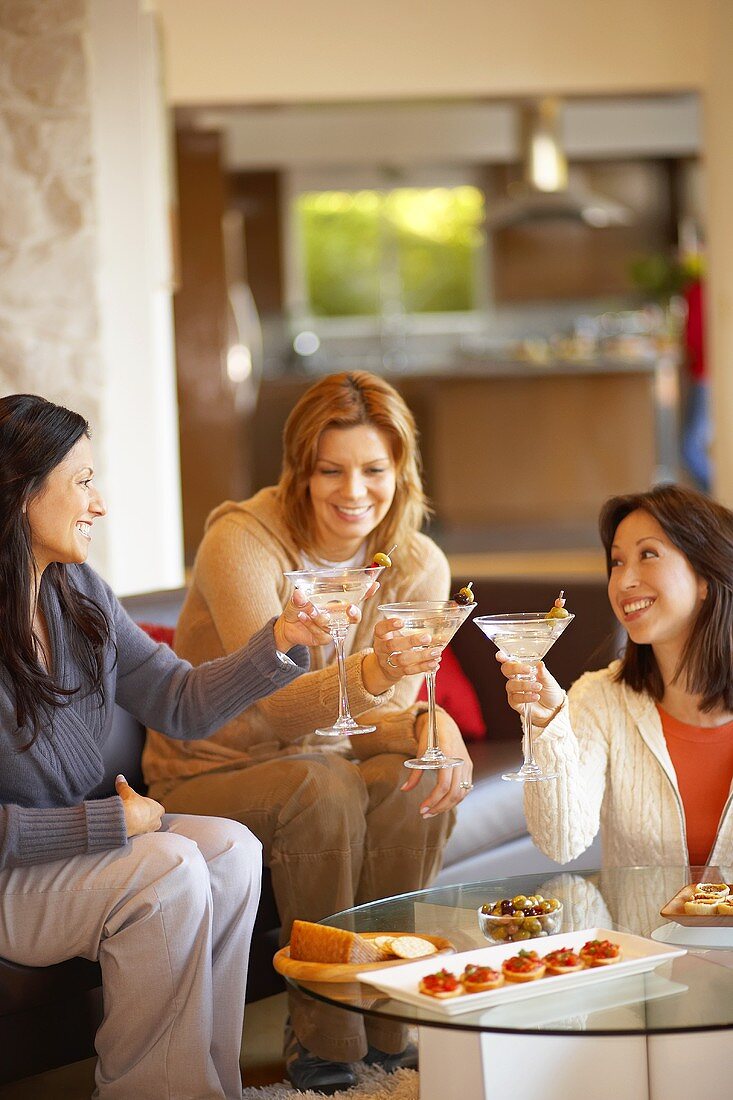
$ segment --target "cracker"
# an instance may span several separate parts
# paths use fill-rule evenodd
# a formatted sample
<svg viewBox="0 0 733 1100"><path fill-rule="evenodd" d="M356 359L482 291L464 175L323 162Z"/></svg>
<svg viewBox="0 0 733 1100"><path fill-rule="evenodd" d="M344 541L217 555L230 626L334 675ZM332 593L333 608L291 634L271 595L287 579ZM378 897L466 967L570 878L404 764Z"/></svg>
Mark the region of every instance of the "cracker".
<svg viewBox="0 0 733 1100"><path fill-rule="evenodd" d="M437 949L434 944L427 940L414 936L403 936L394 939L391 945L391 950L393 954L400 958L407 959L417 958L437 953Z"/></svg>

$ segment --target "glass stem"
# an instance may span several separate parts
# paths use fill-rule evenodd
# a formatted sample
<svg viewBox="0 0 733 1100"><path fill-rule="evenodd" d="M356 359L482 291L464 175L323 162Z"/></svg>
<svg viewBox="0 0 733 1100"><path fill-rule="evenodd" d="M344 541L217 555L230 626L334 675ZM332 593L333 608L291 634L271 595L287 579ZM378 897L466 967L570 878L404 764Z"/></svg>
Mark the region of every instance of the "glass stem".
<svg viewBox="0 0 733 1100"><path fill-rule="evenodd" d="M523 705L522 723L523 727L523 744L524 766L534 768L535 765L533 756L532 733L532 705L530 701Z"/></svg>
<svg viewBox="0 0 733 1100"><path fill-rule="evenodd" d="M532 736L532 702L527 702L522 705L521 720L523 735L523 744L524 768L535 768L533 755ZM531 681L534 677L534 673L519 676L515 678Z"/></svg>
<svg viewBox="0 0 733 1100"><path fill-rule="evenodd" d="M427 688L428 704L428 738L426 750L426 754L435 754L438 750L435 692L435 672L427 672L425 675Z"/></svg>
<svg viewBox="0 0 733 1100"><path fill-rule="evenodd" d="M345 721L351 721L347 691L344 646L345 648L345 633L336 630L332 635L336 651L339 693L339 713L337 724L341 724Z"/></svg>

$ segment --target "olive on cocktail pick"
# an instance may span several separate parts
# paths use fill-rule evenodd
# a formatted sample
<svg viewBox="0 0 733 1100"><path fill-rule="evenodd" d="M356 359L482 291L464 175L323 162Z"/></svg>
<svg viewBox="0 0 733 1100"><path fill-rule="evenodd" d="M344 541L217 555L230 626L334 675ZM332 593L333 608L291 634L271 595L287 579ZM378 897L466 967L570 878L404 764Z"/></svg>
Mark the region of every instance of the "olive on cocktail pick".
<svg viewBox="0 0 733 1100"><path fill-rule="evenodd" d="M559 596L554 602L553 606L546 615L545 618L550 619L560 619L568 617L569 613L565 608L564 590L560 590Z"/></svg>
<svg viewBox="0 0 733 1100"><path fill-rule="evenodd" d="M397 543L386 553L379 552L375 554L370 568L375 567L389 568L392 566L391 555L397 547Z"/></svg>
<svg viewBox="0 0 733 1100"><path fill-rule="evenodd" d="M474 595L472 591L472 586L474 582L469 582L466 586L462 587L453 597L456 603L464 606L470 604L474 603Z"/></svg>

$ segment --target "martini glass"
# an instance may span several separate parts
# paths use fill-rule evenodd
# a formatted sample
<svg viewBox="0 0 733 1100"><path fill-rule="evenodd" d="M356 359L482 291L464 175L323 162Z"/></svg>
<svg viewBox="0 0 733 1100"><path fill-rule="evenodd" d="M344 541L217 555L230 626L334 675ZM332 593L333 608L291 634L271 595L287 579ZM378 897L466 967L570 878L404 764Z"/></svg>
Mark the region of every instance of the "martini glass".
<svg viewBox="0 0 733 1100"><path fill-rule="evenodd" d="M514 678L530 681L534 678L536 667L573 619L575 615L569 614L563 618L547 618L545 612L480 616L474 620L475 625L510 659L531 666L532 672ZM523 745L524 761L519 771L502 774L502 779L511 781L534 782L559 778L557 773L544 773L534 761L531 732L532 728L532 702L525 702L522 713Z"/></svg>
<svg viewBox="0 0 733 1100"><path fill-rule="evenodd" d="M344 646L349 627L348 607L361 602L372 584L381 574L383 566L370 566L362 568L330 568L284 572L285 576L310 600L319 611L327 614L329 618L328 628L336 650L339 691L339 716L331 727L317 728L314 733L326 737L354 736L376 731L375 725L360 725L353 718L350 712L347 691Z"/></svg>
<svg viewBox="0 0 733 1100"><path fill-rule="evenodd" d="M380 605L378 609L387 618L401 618L404 624L399 633L406 636L429 633L432 639L429 645L416 647L420 649L438 648L442 651L471 612L476 607L476 603L462 604L449 600L396 603ZM435 672L427 672L425 676L428 696L428 739L425 751L420 757L406 760L405 767L421 770L434 770L459 766L465 762L460 758L447 757L438 746L435 706Z"/></svg>

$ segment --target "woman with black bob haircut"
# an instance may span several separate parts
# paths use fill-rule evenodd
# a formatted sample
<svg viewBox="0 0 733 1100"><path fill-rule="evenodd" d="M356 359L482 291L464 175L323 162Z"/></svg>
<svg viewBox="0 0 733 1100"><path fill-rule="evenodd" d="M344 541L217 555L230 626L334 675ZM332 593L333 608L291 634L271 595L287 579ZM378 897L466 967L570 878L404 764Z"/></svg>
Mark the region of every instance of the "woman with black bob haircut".
<svg viewBox="0 0 733 1100"><path fill-rule="evenodd" d="M195 669L164 645L157 645L130 620L106 584L85 564L94 524L107 510L95 485L88 425L82 416L31 394L0 398L0 898L0 955L21 965L44 966L79 955L101 962L105 1015L97 1036L96 1098L111 1100L167 1095L182 1100L242 1100L239 1062L248 953L260 890L261 844L243 825L214 818L165 815L162 805L133 791L120 775L112 798L89 799L105 773L102 754L116 701L140 719L182 739L205 737L256 700L280 688L308 669L307 645L319 645L329 638L321 618L299 595L238 652Z"/></svg>
<svg viewBox="0 0 733 1100"><path fill-rule="evenodd" d="M563 863L581 854L601 830L604 865L612 867L731 864L733 853L733 512L700 493L669 483L646 492L609 499L600 513L600 532L607 559L609 597L614 614L628 634L623 656L604 670L585 674L565 693L541 663L532 682L515 678L530 669L499 654L511 707L518 709L527 700L533 702L535 755L542 768L560 773L557 780L525 786L525 811L535 844L553 859Z"/></svg>

